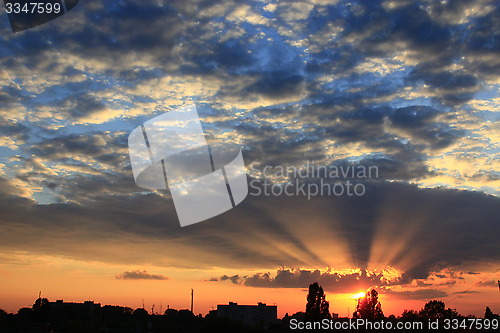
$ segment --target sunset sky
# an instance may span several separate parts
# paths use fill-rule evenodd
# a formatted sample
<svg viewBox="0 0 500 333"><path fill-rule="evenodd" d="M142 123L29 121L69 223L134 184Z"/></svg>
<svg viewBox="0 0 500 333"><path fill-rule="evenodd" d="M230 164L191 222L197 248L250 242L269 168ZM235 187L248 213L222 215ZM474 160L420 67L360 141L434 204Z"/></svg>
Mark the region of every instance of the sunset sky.
<svg viewBox="0 0 500 333"><path fill-rule="evenodd" d="M227 302L277 304L279 316L305 310L307 287L314 281L324 287L332 312L351 316L356 300L351 296L374 286L378 290L385 315L400 315L404 309L420 309L428 300L439 299L462 314L483 315L486 306L500 313L500 184L500 2L492 0L364 1L321 0L283 1L190 0L122 1L82 0L73 10L49 23L13 34L5 10L0 11L0 286L0 308L10 312L32 305L40 290L49 300L90 301L138 308L144 302L146 309L189 308L191 288L195 289L195 313L204 313ZM209 220L181 229L169 190L144 190L134 183L126 139L133 129L158 115L188 104L196 104L204 130L213 146L227 142L241 145L249 179L262 184L264 175L254 171L269 166L302 167L377 166L378 178L355 180L367 189L363 196L318 195L313 197L249 195L238 207ZM285 184L293 179L270 178L269 182ZM310 185L319 179L301 179Z"/></svg>

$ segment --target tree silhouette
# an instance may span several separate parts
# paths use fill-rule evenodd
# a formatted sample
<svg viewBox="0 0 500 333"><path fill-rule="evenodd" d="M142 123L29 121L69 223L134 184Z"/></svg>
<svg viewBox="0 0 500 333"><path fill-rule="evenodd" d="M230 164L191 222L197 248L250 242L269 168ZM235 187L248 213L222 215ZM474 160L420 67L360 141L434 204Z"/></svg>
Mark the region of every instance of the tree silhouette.
<svg viewBox="0 0 500 333"><path fill-rule="evenodd" d="M33 312L34 311L38 311L43 309L49 306L49 301L47 298L43 298L39 297L39 298L35 300L35 302L32 307Z"/></svg>
<svg viewBox="0 0 500 333"><path fill-rule="evenodd" d="M416 321L420 319L419 314L417 311L413 310L404 310L401 316L401 318L407 321Z"/></svg>
<svg viewBox="0 0 500 333"><path fill-rule="evenodd" d="M147 318L149 314L144 308L138 308L133 311L133 316L138 319L143 320Z"/></svg>
<svg viewBox="0 0 500 333"><path fill-rule="evenodd" d="M39 297L39 298L35 300L35 302L32 307L32 312L33 320L38 321L47 321L50 314L50 306L49 301L47 298L43 298Z"/></svg>
<svg viewBox="0 0 500 333"><path fill-rule="evenodd" d="M358 303L355 311L353 315L354 318L358 318L372 320L379 320L385 318L382 310L380 301L378 299L378 293L375 289L371 289L363 298L358 299Z"/></svg>
<svg viewBox="0 0 500 333"><path fill-rule="evenodd" d="M307 299L305 318L308 321L320 321L323 319L330 319L329 303L326 299L323 289L317 282L313 282L315 283L310 284Z"/></svg>
<svg viewBox="0 0 500 333"><path fill-rule="evenodd" d="M487 306L485 310L485 313L484 318L487 319L499 319L500 317L498 314L494 314L491 309Z"/></svg>
<svg viewBox="0 0 500 333"><path fill-rule="evenodd" d="M2 331L1 328L2 326L6 324L8 316L7 312L6 312L2 309L0 309L0 332Z"/></svg>
<svg viewBox="0 0 500 333"><path fill-rule="evenodd" d="M459 317L458 313L453 309L449 309L451 308L446 309L444 301L432 300L425 304L423 309L421 309L420 314L421 317L429 319L442 319L446 318L450 319Z"/></svg>

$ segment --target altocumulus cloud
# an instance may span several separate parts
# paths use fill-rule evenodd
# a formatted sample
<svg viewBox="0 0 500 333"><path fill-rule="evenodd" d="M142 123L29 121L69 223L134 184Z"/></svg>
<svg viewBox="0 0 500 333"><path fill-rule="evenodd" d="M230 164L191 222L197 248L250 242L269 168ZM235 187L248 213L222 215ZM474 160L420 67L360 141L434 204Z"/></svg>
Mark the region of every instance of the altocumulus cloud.
<svg viewBox="0 0 500 333"><path fill-rule="evenodd" d="M162 275L152 274L148 273L145 269L144 271L137 270L133 271L125 271L124 273L116 275L116 279L133 280L168 280L168 277Z"/></svg>

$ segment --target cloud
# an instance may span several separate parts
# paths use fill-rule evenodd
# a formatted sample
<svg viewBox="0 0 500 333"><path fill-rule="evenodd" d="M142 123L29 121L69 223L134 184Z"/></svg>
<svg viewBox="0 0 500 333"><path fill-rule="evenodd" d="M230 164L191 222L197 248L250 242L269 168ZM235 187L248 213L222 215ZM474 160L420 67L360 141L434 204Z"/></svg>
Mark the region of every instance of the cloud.
<svg viewBox="0 0 500 333"><path fill-rule="evenodd" d="M448 296L448 294L442 290L432 289L420 289L409 291L396 291L386 288L381 290L380 289L380 293L397 296L398 299L409 300L424 300L439 299Z"/></svg>
<svg viewBox="0 0 500 333"><path fill-rule="evenodd" d="M480 293L477 291L471 291L467 290L465 291L460 291L451 293L454 294L458 294L462 295L463 294L469 294Z"/></svg>
<svg viewBox="0 0 500 333"><path fill-rule="evenodd" d="M454 129L446 122L440 122L436 119L441 114L437 110L431 107L421 106L408 106L410 107L399 108L395 110L389 117L391 124L411 137L411 141L424 143L431 149L442 149L451 145L462 136L465 132Z"/></svg>
<svg viewBox="0 0 500 333"><path fill-rule="evenodd" d="M347 292L357 289L366 289L373 286L383 286L404 283L406 279L402 276L394 277L388 277L382 273L367 272L366 270L349 273L341 273L329 271L323 272L319 270L289 269L279 269L273 277L270 273L258 273L251 276L243 276L235 275L231 277L224 275L217 279L213 279L213 281L224 281L229 280L234 284L240 284L251 287L268 288L307 288L312 282L317 282L326 290L332 292L342 291Z"/></svg>
<svg viewBox="0 0 500 333"><path fill-rule="evenodd" d="M349 293L374 287L380 294L393 295L402 300L426 300L447 297L448 292L435 288L456 283L455 280L443 284L435 281L434 277L456 279L461 277L462 273L448 270L441 274L434 274L425 280L412 279L407 275L392 269L376 272L370 272L366 270L350 270L336 271L330 268L326 270L286 269L281 268L275 274L267 273L259 273L248 276L235 275L231 276L224 275L218 278L212 278L208 281L217 282L229 281L234 284L260 288L293 288L306 289L312 282L318 282L327 292L336 293ZM450 294L479 293L475 291L469 292L454 292Z"/></svg>
<svg viewBox="0 0 500 333"><path fill-rule="evenodd" d="M133 280L168 280L168 277L162 275L150 274L145 270L143 271L138 270L134 271L125 271L124 273L116 275L116 279Z"/></svg>
<svg viewBox="0 0 500 333"><path fill-rule="evenodd" d="M294 73L292 74L288 71L276 71L267 73L248 88L246 89L250 93L255 93L266 96L279 98L288 95L292 95L299 96L303 94L304 84L304 77Z"/></svg>
<svg viewBox="0 0 500 333"><path fill-rule="evenodd" d="M213 277L210 281L214 282L217 281L224 281L228 280L232 282L234 284L238 284L241 282L242 278L237 275L230 276L224 275L219 278L220 279L214 278Z"/></svg>
<svg viewBox="0 0 500 333"><path fill-rule="evenodd" d="M497 287L498 285L498 284L497 280L491 280L489 281L482 281L478 282L478 286L485 287Z"/></svg>
<svg viewBox="0 0 500 333"><path fill-rule="evenodd" d="M150 265L196 268L222 267L251 269L280 266L297 267L359 267L366 270L370 266L386 267L391 266L406 273L409 278L426 278L430 272L442 267L471 264L479 259L494 262L499 259L494 225L500 204L497 198L477 193L440 189L419 189L415 186L391 183L367 184L365 197L316 197L309 200L305 197L283 197L250 196L238 207L218 217L188 228L180 228L173 205L166 193L144 193L134 186L131 173L129 177L69 176L64 184L59 180L54 183L75 191L70 202L39 205L34 201L12 196L13 190L9 187L2 187L0 206L0 218L3 222L0 247L5 251L17 249L22 243L25 251L65 256L78 259L127 264L142 264L147 256ZM108 245L103 249L100 242L104 242ZM168 258L161 253L169 253Z"/></svg>

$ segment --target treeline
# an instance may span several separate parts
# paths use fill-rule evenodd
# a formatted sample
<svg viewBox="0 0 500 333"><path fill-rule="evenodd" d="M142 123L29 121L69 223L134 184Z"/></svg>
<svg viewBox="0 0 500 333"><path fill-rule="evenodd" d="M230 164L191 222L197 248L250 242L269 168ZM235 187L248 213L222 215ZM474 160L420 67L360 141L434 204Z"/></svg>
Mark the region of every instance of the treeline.
<svg viewBox="0 0 500 333"><path fill-rule="evenodd" d="M46 299L38 298L31 308L22 308L15 314L9 314L0 309L0 333L91 333L96 332L101 333L159 333L224 332L238 332L253 331L253 328L246 327L240 323L221 318L217 318L216 313L212 312L204 317L195 315L189 310L168 309L162 314L149 314L147 310L140 308L134 309L126 307L106 305L92 308L92 304L69 304L74 306L57 306L57 302L50 302Z"/></svg>
<svg viewBox="0 0 500 333"><path fill-rule="evenodd" d="M383 312L381 303L378 298L378 292L374 289L370 289L364 296L359 298L355 310L352 314L352 318L357 319L362 319L372 322L382 322L382 321L394 323L402 322L406 323L413 322L421 322L427 324L431 321L438 321L441 327L445 327L444 322L449 323L452 328L456 326L459 330L466 331L497 331L499 326L500 316L495 314L487 305L484 316L480 319L487 319L487 321L477 321L478 325L482 325L480 330L473 327L478 327L475 322L467 319L478 319L474 315L461 315L454 309L447 307L443 301L436 300L432 300L426 303L422 309L418 311L412 310L404 310L399 317L392 315L386 317ZM340 322L345 322L349 318L343 318L333 317L329 309L329 303L326 299L326 295L322 287L317 283L313 283L309 287L305 312L298 312L290 316L287 313L281 321L282 326L291 327L309 327L305 323L318 323L326 320L330 320ZM297 323L304 323L298 326ZM424 328L429 327L424 324ZM398 325L392 325L393 328Z"/></svg>
<svg viewBox="0 0 500 333"><path fill-rule="evenodd" d="M253 325L247 325L242 322L219 317L214 309L204 316L200 315L195 316L190 310L184 309L179 310L170 308L162 313L155 313L151 314L143 308L134 309L127 307L108 305L102 306L93 302L75 303L65 303L61 301L51 302L45 298L38 298L32 306L19 309L17 313L7 313L0 309L0 333L134 333L226 333L245 332L249 333L268 332L284 332L288 330L277 320L275 324L264 326L260 323Z"/></svg>
<svg viewBox="0 0 500 333"><path fill-rule="evenodd" d="M121 333L168 333L215 332L219 333L230 332L286 332L293 331L291 323L321 322L325 320L335 322L345 322L350 319L334 317L330 312L330 305L326 298L323 288L316 283L312 283L309 287L306 304L304 312L297 312L291 316L287 314L273 325L264 326L247 326L240 322L218 317L216 311L211 311L204 317L200 315L196 316L189 310L168 309L162 314L150 314L143 308L132 309L128 307L114 306L109 305L101 306L92 302L78 303L49 302L46 298L38 298L31 308L22 308L15 314L9 314L0 309L0 333L88 333L92 332ZM454 309L447 307L443 301L433 300L426 303L420 311L404 310L398 318L393 315L385 317L376 289L370 289L364 297L359 298L355 311L351 317L355 319L365 319L372 322L427 322L431 320L462 319L472 319L476 317L470 315L466 316L461 315ZM492 312L490 308L486 307L484 319L499 321L499 315Z"/></svg>

